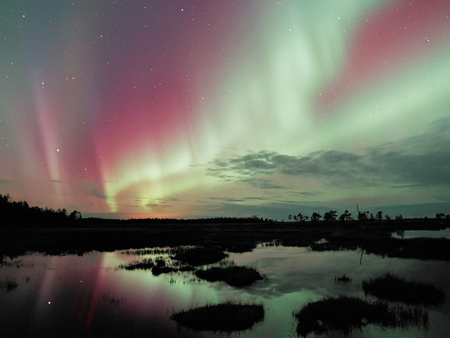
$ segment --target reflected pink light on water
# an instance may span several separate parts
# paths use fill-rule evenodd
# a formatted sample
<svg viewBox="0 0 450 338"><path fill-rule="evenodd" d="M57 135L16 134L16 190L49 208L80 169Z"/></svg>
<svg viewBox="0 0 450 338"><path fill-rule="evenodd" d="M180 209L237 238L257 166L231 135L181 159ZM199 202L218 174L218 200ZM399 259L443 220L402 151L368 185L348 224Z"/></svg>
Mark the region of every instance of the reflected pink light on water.
<svg viewBox="0 0 450 338"><path fill-rule="evenodd" d="M190 282L191 273L185 273L154 276L150 270L136 270L132 271L116 269L120 264L138 260L143 256L118 253L89 253L83 256L65 256L53 257L38 255L25 256L17 259L21 266L0 266L0 273L18 281L18 288L9 292L0 289L0 321L3 337L112 337L217 337L217 335L201 334L181 328L181 333L170 317L171 312L230 300L262 302L267 310L265 320L250 331L243 332L241 337L274 337L293 330L291 313L307 303L327 296L352 295L363 297L361 286L362 280L375 277L388 271L394 271L412 280L424 280L443 288L449 293L448 262L438 262L384 258L364 253L361 265L360 252L314 252L304 248L280 247L259 247L248 253L230 254L229 259L237 265L250 266L267 275L268 281L243 289L235 289L222 283ZM426 336L447 337L450 309L447 303L436 309L430 309L430 329ZM398 332L389 330L381 332L369 328L367 332L370 336L379 338ZM423 336L420 329L408 328L397 337ZM344 285L335 282L334 278L344 274L352 278L352 282ZM146 258L159 256L145 255Z"/></svg>
<svg viewBox="0 0 450 338"><path fill-rule="evenodd" d="M99 293L105 281L104 259L105 254L98 254L82 257L82 265L92 265L92 268L83 271L80 268L80 257L76 256L69 256L63 257L53 256L48 258L48 267L43 272L42 279L37 287L38 293L38 298L35 310L35 319L38 323L47 321L46 317L50 316L53 310L44 308L51 306L57 306L58 301L54 300L61 294L71 290L70 299L64 300L67 305L73 304L70 308L65 309L64 305L59 305L64 311L67 310L78 323L83 325L87 330L91 327L97 305ZM81 278L79 272L83 272Z"/></svg>

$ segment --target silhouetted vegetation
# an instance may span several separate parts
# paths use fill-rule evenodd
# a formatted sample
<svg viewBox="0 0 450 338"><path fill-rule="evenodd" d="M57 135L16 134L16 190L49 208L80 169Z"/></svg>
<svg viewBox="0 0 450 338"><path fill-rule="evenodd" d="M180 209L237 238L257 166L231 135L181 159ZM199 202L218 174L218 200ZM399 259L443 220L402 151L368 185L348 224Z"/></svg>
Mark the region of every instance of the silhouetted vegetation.
<svg viewBox="0 0 450 338"><path fill-rule="evenodd" d="M311 219L311 222L315 222L319 221L322 216L323 215L321 215L317 212L313 212Z"/></svg>
<svg viewBox="0 0 450 338"><path fill-rule="evenodd" d="M380 222L383 220L383 215L382 211L378 211L375 217L376 220Z"/></svg>
<svg viewBox="0 0 450 338"><path fill-rule="evenodd" d="M195 271L195 275L200 278L209 281L209 282L222 281L226 282L228 285L236 287L244 287L249 286L258 281L265 278L255 269L242 266L229 266L227 267L213 267L209 269L205 270L199 270Z"/></svg>
<svg viewBox="0 0 450 338"><path fill-rule="evenodd" d="M339 216L339 221L344 222L349 221L353 221L353 218L351 218L351 213L347 210L345 210L344 213Z"/></svg>
<svg viewBox="0 0 450 338"><path fill-rule="evenodd" d="M155 265L152 269L152 274L156 276L158 276L161 274L170 273L180 271L180 269L175 267L167 266L165 261L162 259L157 259L155 263Z"/></svg>
<svg viewBox="0 0 450 338"><path fill-rule="evenodd" d="M259 243L276 243L287 246L311 246L316 250L357 249L362 248L368 252L395 257L418 257L426 259L450 259L449 249L442 247L445 243L421 243L418 250L411 243L390 241L389 237L392 232L406 230L420 230L443 229L450 225L450 215L437 214L435 218L410 219L406 218L396 221L379 211L372 222L367 221L353 220L347 209L336 221L332 214L328 221L321 220L322 214L314 212L310 218L311 222L306 222L307 217L300 213L296 214L297 222L277 222L254 215L250 217L223 217L199 219L132 219L124 220L93 218L81 218L81 214L75 210L69 214L65 209L54 210L46 208L31 207L25 202L13 202L8 195L0 195L0 223L3 233L0 237L0 257L6 256L13 257L33 251L57 255L63 253L80 253L92 251L109 251L136 248L191 245L216 246L222 251L239 252L251 251ZM329 241L324 244L313 244L323 238Z"/></svg>
<svg viewBox="0 0 450 338"><path fill-rule="evenodd" d="M222 250L234 253L239 253L250 252L256 247L258 243L253 242L247 242L241 243L237 241L233 240L231 241L233 242L229 243L224 242L220 243L218 242L215 244L222 248Z"/></svg>
<svg viewBox="0 0 450 338"><path fill-rule="evenodd" d="M404 328L411 325L428 327L428 314L423 309L398 306L389 307L387 303L379 301L373 303L359 298L343 296L335 298L326 298L322 300L308 304L299 311L294 313L294 317L298 319L297 333L305 338L310 333L322 334L331 331L342 331L345 335L355 329L360 329L365 326L372 324L388 328L400 327Z"/></svg>
<svg viewBox="0 0 450 338"><path fill-rule="evenodd" d="M335 277L335 283L348 283L352 281L352 279L344 274L343 276L339 277Z"/></svg>
<svg viewBox="0 0 450 338"><path fill-rule="evenodd" d="M291 220L293 219L294 221L303 222L304 222L310 217L306 216L305 216L301 213L300 213L296 215L291 215L291 213L288 217L288 219Z"/></svg>
<svg viewBox="0 0 450 338"><path fill-rule="evenodd" d="M392 219L388 214L384 215L380 209L375 215L369 211L360 211L357 204L357 219L352 218L348 208L338 217L337 214L337 210L332 210L324 212L323 216L318 212L313 212L310 218L301 213L288 215L288 219L291 221L304 222L309 219L312 222L319 222L321 219L325 222L333 222L337 224L348 222L355 225L363 225L376 222L381 225L385 225ZM431 220L427 217L421 218L406 218L401 214L399 214L394 217L396 226L400 224L404 221L423 221L427 222ZM450 225L450 218L450 214L437 213L432 220L441 221L449 221L446 224Z"/></svg>
<svg viewBox="0 0 450 338"><path fill-rule="evenodd" d="M64 226L72 225L77 221L81 219L81 214L79 211L75 210L68 214L66 208L54 210L48 208L30 207L27 202L23 201L16 202L11 200L9 194L5 195L0 195L0 215L2 228L6 229L31 228L66 227Z"/></svg>
<svg viewBox="0 0 450 338"><path fill-rule="evenodd" d="M131 271L136 270L151 270L153 275L158 276L161 274L176 272L181 271L191 271L195 269L187 266L182 267L170 266L171 264L167 265L166 261L160 258L155 260L151 258L145 258L140 260L125 264L118 265L118 269L123 269Z"/></svg>
<svg viewBox="0 0 450 338"><path fill-rule="evenodd" d="M444 238L421 238L399 239L390 237L390 233L385 230L377 232L376 230L369 231L369 228L366 232L356 231L358 230L337 232L327 238L327 242L315 243L311 245L311 250L317 251L363 250L367 253L372 253L384 257L411 258L427 260L428 259L450 261L450 239Z"/></svg>
<svg viewBox="0 0 450 338"><path fill-rule="evenodd" d="M443 290L437 288L432 285L422 283L405 281L404 279L387 272L386 274L380 277L366 281L363 281L363 289L366 295L369 294L381 299L392 301L397 301L412 304L439 305L444 301L445 297Z"/></svg>
<svg viewBox="0 0 450 338"><path fill-rule="evenodd" d="M221 251L223 250L213 247L197 247L199 248L194 248L186 250L175 255L174 259L178 260L184 263L191 264L189 265L197 266L216 263L225 258L229 256Z"/></svg>
<svg viewBox="0 0 450 338"><path fill-rule="evenodd" d="M152 269L155 265L155 262L151 259L141 259L143 260L135 261L130 263L119 265L118 269L123 269L131 271L136 270L148 270Z"/></svg>
<svg viewBox="0 0 450 338"><path fill-rule="evenodd" d="M256 323L262 321L264 318L264 309L262 305L233 303L228 302L216 305L209 305L185 311L181 311L173 314L171 318L181 325L194 330L205 331L215 331L224 332L241 331L249 329Z"/></svg>
<svg viewBox="0 0 450 338"><path fill-rule="evenodd" d="M336 221L337 213L337 211L335 210L331 210L329 211L324 213L323 218L326 222L335 221Z"/></svg>

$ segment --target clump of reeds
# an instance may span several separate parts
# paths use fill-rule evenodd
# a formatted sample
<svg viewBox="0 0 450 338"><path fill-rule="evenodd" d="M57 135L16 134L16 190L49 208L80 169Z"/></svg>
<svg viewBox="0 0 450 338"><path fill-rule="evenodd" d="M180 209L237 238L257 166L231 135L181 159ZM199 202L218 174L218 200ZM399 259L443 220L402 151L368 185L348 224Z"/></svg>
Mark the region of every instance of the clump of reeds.
<svg viewBox="0 0 450 338"><path fill-rule="evenodd" d="M251 268L242 266L235 266L231 263L229 266L221 267L214 267L204 270L199 270L195 271L195 275L200 278L212 282L219 281L223 281L231 286L238 287L244 287L249 286L258 281L266 279L265 277L258 272L255 268Z"/></svg>
<svg viewBox="0 0 450 338"><path fill-rule="evenodd" d="M227 302L215 305L208 305L201 307L175 313L170 317L179 324L194 330L205 331L217 331L224 332L241 331L249 329L256 323L262 321L264 318L264 307L259 304Z"/></svg>
<svg viewBox="0 0 450 338"><path fill-rule="evenodd" d="M179 271L179 269L172 267L166 265L166 261L162 259L157 259L153 268L152 267L152 271L153 275L157 276L164 273L169 273Z"/></svg>
<svg viewBox="0 0 450 338"><path fill-rule="evenodd" d="M425 326L428 324L428 316L423 309L398 306L390 308L387 303L379 301L373 302L354 297L341 296L336 298L326 298L322 300L308 304L299 311L292 314L298 320L297 333L305 337L310 333L321 334L330 331L340 331L346 334L355 329L360 329L365 326L371 324L378 325L384 327L407 327L408 325Z"/></svg>
<svg viewBox="0 0 450 338"><path fill-rule="evenodd" d="M123 269L131 271L134 270L151 270L154 276L158 276L161 274L174 272L181 271L189 271L189 268L179 268L167 265L167 263L164 259L160 258L154 260L150 258L146 258L148 259L143 259L126 264L119 265L117 269Z"/></svg>
<svg viewBox="0 0 450 338"><path fill-rule="evenodd" d="M167 254L171 252L171 248L144 248L142 249L132 249L121 251L120 254L125 255L136 255L141 256L148 255Z"/></svg>
<svg viewBox="0 0 450 338"><path fill-rule="evenodd" d="M339 277L335 277L335 283L348 283L352 281L352 279L344 274L344 275Z"/></svg>
<svg viewBox="0 0 450 338"><path fill-rule="evenodd" d="M133 270L147 270L151 269L155 266L155 262L151 259L143 259L129 263L119 265L118 269L123 269L132 271Z"/></svg>
<svg viewBox="0 0 450 338"><path fill-rule="evenodd" d="M218 262L229 256L223 252L220 248L212 247L198 247L196 248L191 248L180 252L175 255L174 259L193 266L197 266L211 264Z"/></svg>
<svg viewBox="0 0 450 338"><path fill-rule="evenodd" d="M363 282L363 289L366 295L369 294L381 299L392 301L396 301L411 304L438 305L442 303L445 299L445 295L443 290L439 289L432 285L418 282L410 282L391 273L386 273L383 276Z"/></svg>
<svg viewBox="0 0 450 338"><path fill-rule="evenodd" d="M228 252L237 253L251 252L252 250L256 248L256 243L250 242L246 242L242 243L238 242L235 242L231 243L226 243L222 244L222 248Z"/></svg>

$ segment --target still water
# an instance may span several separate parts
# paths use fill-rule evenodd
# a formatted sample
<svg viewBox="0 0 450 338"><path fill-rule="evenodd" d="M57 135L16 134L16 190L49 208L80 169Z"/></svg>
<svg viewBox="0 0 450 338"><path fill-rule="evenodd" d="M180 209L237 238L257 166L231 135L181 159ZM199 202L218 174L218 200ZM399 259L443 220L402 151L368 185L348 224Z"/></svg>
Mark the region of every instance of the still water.
<svg viewBox="0 0 450 338"><path fill-rule="evenodd" d="M150 270L127 271L116 267L140 258L169 256L163 253L138 256L132 252L92 252L84 255L46 256L34 253L11 260L5 260L0 268L0 337L224 337L221 333L197 332L178 326L170 317L172 312L230 300L253 301L264 304L266 318L248 331L224 335L234 337L295 337L296 322L291 314L306 304L330 296L348 295L364 297L361 287L363 280L380 276L387 272L392 272L408 280L426 282L444 289L448 301L438 307L428 307L429 328L386 329L371 326L353 332L348 337L450 337L450 308L448 300L450 293L450 263L446 262L383 258L354 251L336 252L314 252L304 248L276 246L261 246L248 253L230 253L229 260L239 265L253 267L269 278L248 288L237 289L220 282L211 283L198 280L191 271L154 276ZM349 283L336 283L334 278L345 275L353 280ZM341 337L341 333L333 333L332 337Z"/></svg>
<svg viewBox="0 0 450 338"><path fill-rule="evenodd" d="M405 239L412 238L424 237L431 238L450 238L450 228L445 228L447 229L439 230L407 230L402 232L396 233L392 233L392 237Z"/></svg>

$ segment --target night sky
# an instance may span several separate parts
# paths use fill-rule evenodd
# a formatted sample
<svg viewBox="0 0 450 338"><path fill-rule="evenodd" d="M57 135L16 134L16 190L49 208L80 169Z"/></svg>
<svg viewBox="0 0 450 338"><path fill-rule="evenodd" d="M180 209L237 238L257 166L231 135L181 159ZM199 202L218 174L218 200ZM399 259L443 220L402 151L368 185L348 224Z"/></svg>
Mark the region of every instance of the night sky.
<svg viewBox="0 0 450 338"><path fill-rule="evenodd" d="M295 0L289 1L239 0L98 0L2 0L0 6L0 193L36 206L81 211L84 216L129 218L146 217L166 217L187 218L255 215L281 220L290 214L350 210L355 217L357 202L362 210L407 216L433 216L438 212L450 213L450 2L446 0L409 1L353 0Z"/></svg>

